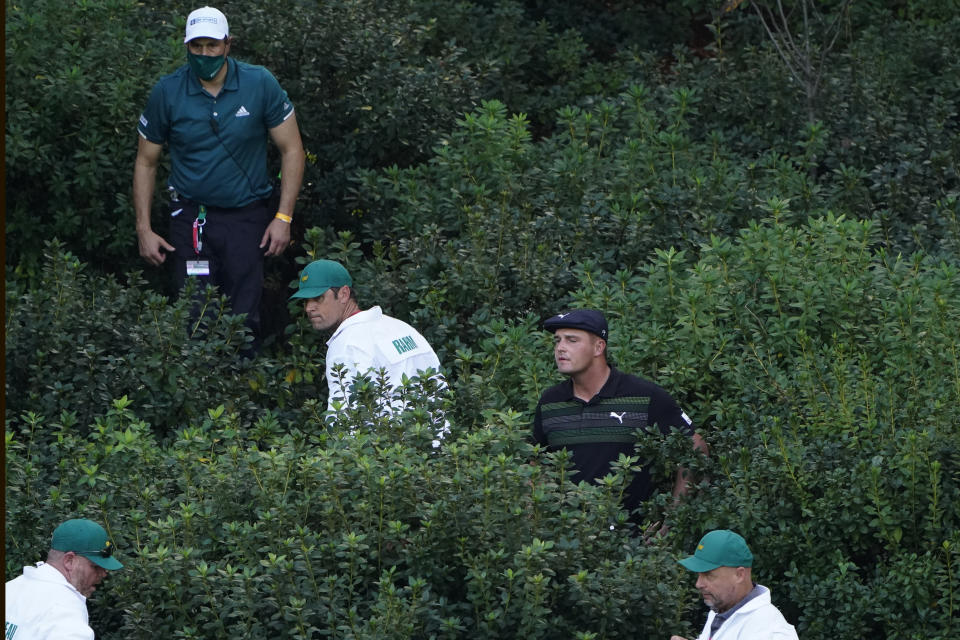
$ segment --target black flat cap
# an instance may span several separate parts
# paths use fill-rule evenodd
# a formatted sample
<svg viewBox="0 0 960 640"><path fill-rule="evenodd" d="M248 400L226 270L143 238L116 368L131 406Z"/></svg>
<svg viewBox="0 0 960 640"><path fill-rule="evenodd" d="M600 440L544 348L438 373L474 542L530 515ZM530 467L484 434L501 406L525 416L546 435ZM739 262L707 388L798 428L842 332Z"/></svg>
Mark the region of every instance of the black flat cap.
<svg viewBox="0 0 960 640"><path fill-rule="evenodd" d="M556 315L546 320L543 325L545 330L553 332L561 328L578 329L587 331L596 335L605 340L608 338L608 326L604 315L599 311L588 309L573 309Z"/></svg>

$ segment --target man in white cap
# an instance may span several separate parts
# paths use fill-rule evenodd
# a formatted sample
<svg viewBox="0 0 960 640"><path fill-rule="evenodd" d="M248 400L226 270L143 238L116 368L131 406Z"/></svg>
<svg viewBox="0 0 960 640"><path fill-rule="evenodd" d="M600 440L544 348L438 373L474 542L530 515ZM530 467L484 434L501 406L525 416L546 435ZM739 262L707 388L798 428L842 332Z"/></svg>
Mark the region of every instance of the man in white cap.
<svg viewBox="0 0 960 640"><path fill-rule="evenodd" d="M401 320L385 315L378 305L362 311L355 296L351 275L340 263L330 260L317 260L307 265L300 274L297 291L290 299L303 299L305 311L313 327L318 330L333 332L327 343L326 370L329 391L328 410L334 411L351 405L353 382L357 374L375 377L378 370L384 369L392 388L400 387L404 376L412 378L429 371L431 376L443 389L446 385L439 372L440 364L438 357L426 339L415 329ZM442 434L443 417L437 414L435 421ZM343 368L339 376L336 371L338 366ZM392 410L403 409L394 404Z"/></svg>
<svg viewBox="0 0 960 640"><path fill-rule="evenodd" d="M22 575L6 583L5 592L5 640L93 640L95 632L89 627L86 599L90 597L109 570L121 569L123 565L113 557L114 548L102 526L88 519L70 519L55 528L46 562L38 562L35 567L24 567Z"/></svg>
<svg viewBox="0 0 960 640"><path fill-rule="evenodd" d="M772 603L769 589L752 581L753 555L743 537L731 530L713 530L702 537L693 555L679 561L682 566L698 574L696 585L705 603L711 610L698 640L799 640L794 627L788 624L782 614ZM670 640L686 640L676 634Z"/></svg>
<svg viewBox="0 0 960 640"><path fill-rule="evenodd" d="M188 63L156 83L138 122L139 143L133 178L133 194L140 255L151 265L160 266L170 254L177 290L189 275L216 286L229 298L233 313L246 314L248 327L259 337L264 256L280 255L290 243L290 225L303 174L305 156L292 103L273 75L265 68L230 59L231 38L226 16L214 7L202 7L188 15L184 39ZM151 205L159 162L164 144L169 146L171 161L168 189L171 195L169 242L151 228ZM278 200L267 171L267 138L271 138L280 151L281 171Z"/></svg>

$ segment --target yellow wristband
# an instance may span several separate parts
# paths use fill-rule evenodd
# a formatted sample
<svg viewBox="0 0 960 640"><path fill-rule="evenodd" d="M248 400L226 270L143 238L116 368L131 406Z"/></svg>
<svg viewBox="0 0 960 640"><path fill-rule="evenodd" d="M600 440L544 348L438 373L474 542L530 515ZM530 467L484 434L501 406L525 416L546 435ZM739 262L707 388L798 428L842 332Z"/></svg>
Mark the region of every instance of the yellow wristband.
<svg viewBox="0 0 960 640"><path fill-rule="evenodd" d="M292 217L288 215L281 212L277 212L274 217L283 221L289 224L290 223L292 222Z"/></svg>

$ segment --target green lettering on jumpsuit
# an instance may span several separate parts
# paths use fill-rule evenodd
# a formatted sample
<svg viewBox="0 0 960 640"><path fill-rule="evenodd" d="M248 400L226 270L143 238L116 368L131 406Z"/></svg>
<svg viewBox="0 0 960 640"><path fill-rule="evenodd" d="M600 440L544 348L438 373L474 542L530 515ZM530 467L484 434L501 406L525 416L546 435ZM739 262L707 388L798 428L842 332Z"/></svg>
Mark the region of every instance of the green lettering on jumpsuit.
<svg viewBox="0 0 960 640"><path fill-rule="evenodd" d="M411 336L405 336L405 337L391 341L399 354L416 349L417 345Z"/></svg>

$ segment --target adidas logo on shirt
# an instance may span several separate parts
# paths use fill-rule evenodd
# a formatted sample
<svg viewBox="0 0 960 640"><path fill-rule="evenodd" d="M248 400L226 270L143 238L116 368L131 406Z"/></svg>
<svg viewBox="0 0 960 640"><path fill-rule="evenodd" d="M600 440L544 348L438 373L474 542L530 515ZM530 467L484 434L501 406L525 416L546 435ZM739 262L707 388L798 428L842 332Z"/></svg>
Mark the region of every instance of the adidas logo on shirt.
<svg viewBox="0 0 960 640"><path fill-rule="evenodd" d="M235 117L244 117L249 116L251 115L249 111L243 106L241 105L239 109L237 111L235 115Z"/></svg>

